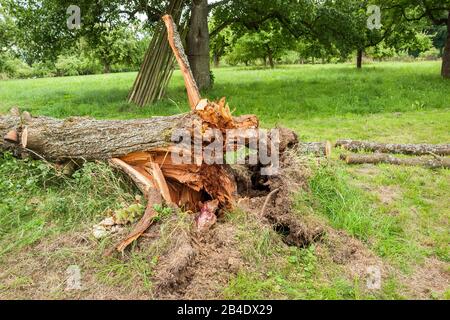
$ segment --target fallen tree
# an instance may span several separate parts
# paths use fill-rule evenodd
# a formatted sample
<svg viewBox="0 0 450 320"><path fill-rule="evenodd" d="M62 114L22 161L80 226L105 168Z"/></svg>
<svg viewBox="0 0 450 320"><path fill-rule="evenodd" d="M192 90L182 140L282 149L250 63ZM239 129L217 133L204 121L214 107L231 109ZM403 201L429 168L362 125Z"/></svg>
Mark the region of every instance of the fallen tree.
<svg viewBox="0 0 450 320"><path fill-rule="evenodd" d="M386 153L395 153L413 155L428 155L432 154L439 155L450 155L450 144L404 144L384 143L364 141L359 141L347 139L337 140L335 147L341 147L347 150L355 152L356 151L366 151Z"/></svg>
<svg viewBox="0 0 450 320"><path fill-rule="evenodd" d="M235 138L250 148L256 147L248 142L253 138L265 144L265 152L282 152L289 148L297 147L297 153L330 156L330 142L316 143L299 143L296 134L287 129L282 129L279 137L269 135L264 138L254 133L259 126L258 118L254 115L232 116L230 109L224 98L217 102L202 99L195 82L174 23L171 17L166 15L163 19L167 29L168 39L183 76L191 112L179 115L132 120L97 120L86 117L73 117L66 119L56 119L48 117L33 117L27 112L20 113L16 108L9 114L0 117L0 151L8 150L17 156L29 156L48 161L67 168L68 164L80 164L85 161L104 160L130 177L146 198L147 204L144 215L129 234L112 249L122 251L130 244L141 236L154 221L157 213L153 206L163 202L167 205L198 213L196 219L197 229L206 228L215 222L216 212L231 208L236 204L238 178L230 165L222 162L209 163L201 156L206 152L208 143L219 141L219 150L227 150L237 151L237 144L235 140L228 141L226 135L227 130L235 130ZM259 163L246 168L248 184L254 184L257 192L273 189L284 190L280 181L276 184L256 171L265 166L270 168L271 163ZM292 226L293 237L299 245L312 237L302 237L295 222ZM175 161L172 154L183 155L186 151L190 160L182 163ZM195 143L198 136L202 138L200 142L200 156L195 149ZM191 140L186 144L179 144L186 132ZM272 148L274 140L281 140L278 151ZM266 204L275 200L271 196L266 198ZM214 132L218 135L209 135L210 131Z"/></svg>

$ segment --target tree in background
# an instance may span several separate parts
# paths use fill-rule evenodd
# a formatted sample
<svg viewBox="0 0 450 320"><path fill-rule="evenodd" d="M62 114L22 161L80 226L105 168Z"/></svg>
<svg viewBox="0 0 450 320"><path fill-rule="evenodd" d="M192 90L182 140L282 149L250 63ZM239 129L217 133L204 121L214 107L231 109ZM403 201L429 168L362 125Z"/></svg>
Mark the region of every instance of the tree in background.
<svg viewBox="0 0 450 320"><path fill-rule="evenodd" d="M426 21L435 27L445 26L447 33L445 44L442 55L442 60L441 75L445 78L450 78L450 0L382 0L386 8L393 11L397 18L411 23L415 23L418 21Z"/></svg>
<svg viewBox="0 0 450 320"><path fill-rule="evenodd" d="M230 28L226 28L217 33L214 37L210 39L210 48L211 58L215 67L219 67L222 57L229 53L230 49L233 45L235 41L235 37L234 34ZM212 27L210 28L214 28L215 24L211 23Z"/></svg>
<svg viewBox="0 0 450 320"><path fill-rule="evenodd" d="M112 27L108 24L97 24L93 27L98 29L95 37L88 37L88 43L92 53L102 64L104 68L103 73L110 73L112 65L122 63L130 65L135 65L138 58L139 50L138 41L132 32L132 29L124 27Z"/></svg>
<svg viewBox="0 0 450 320"><path fill-rule="evenodd" d="M291 34L284 31L276 20L271 21L266 21L260 25L256 30L249 30L245 29L236 32L243 35L238 38L235 44L229 55L228 60L235 64L242 61L246 66L249 62L261 59L265 65L267 64L274 69L275 61L280 58L285 51L294 47L295 41Z"/></svg>

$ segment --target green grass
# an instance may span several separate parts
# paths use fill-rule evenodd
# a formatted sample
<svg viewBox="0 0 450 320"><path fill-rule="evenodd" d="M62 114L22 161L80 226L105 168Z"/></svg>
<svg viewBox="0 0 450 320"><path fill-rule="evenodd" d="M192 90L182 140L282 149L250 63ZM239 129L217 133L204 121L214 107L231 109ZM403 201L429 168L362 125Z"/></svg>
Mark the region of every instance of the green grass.
<svg viewBox="0 0 450 320"><path fill-rule="evenodd" d="M395 270L384 281L380 292L365 292L362 278L348 278L343 266L322 258L314 246L302 249L286 247L275 232L242 213L230 214L229 221L239 230L240 250L251 268L242 269L224 289L223 298L351 299L394 298L417 297L405 288L409 285L403 280L422 268L429 258L449 265L450 171L385 165L373 166L347 166L338 160L339 151L334 154L330 163L315 166L309 184L309 191L296 195L297 214L320 219L335 229L342 230L359 239L375 254ZM347 138L406 143L448 143L450 139L450 83L439 76L439 62L423 62L419 63L386 63L367 65L360 71L349 65L312 65L279 67L274 70L237 68L214 69L216 86L204 95L212 100L226 95L232 109L236 107L236 114L256 113L264 127L283 125L296 130L302 140L313 141ZM0 159L0 264L16 254L22 253L45 239L53 239L77 230L86 230L109 209L114 209L121 203L132 203L137 191L121 176L115 174L103 164L89 164L71 178L64 177L43 162L17 160L4 154ZM124 119L174 114L189 110L180 73L176 71L168 89L166 98L152 106L141 108L126 103L126 97L136 75L132 73L43 79L0 81L0 114L16 106L33 114L57 117L86 116L107 119ZM115 288L140 285L144 291L151 289L150 277L160 248L151 248L146 251L137 251L125 260L97 259L100 249L92 253L84 264L90 268L100 282ZM9 284L0 283L0 290L30 285L30 274L16 274ZM387 187L394 194L389 201L381 201ZM435 295L432 291L427 297L448 298L448 287L446 292ZM163 221L161 227L166 228L172 229ZM100 243L101 248L109 243Z"/></svg>

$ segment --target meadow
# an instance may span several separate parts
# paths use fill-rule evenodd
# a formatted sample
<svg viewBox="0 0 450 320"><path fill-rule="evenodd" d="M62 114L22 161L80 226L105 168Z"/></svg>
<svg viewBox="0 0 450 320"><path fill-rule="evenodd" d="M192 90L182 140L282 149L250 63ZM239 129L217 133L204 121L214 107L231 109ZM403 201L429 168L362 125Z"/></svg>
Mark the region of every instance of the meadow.
<svg viewBox="0 0 450 320"><path fill-rule="evenodd" d="M304 248L287 247L272 229L263 227L243 212L230 213L225 222L234 227L247 267L238 272L214 297L225 298L351 299L402 298L450 299L449 219L450 215L450 170L386 165L347 166L339 160L339 150L334 150L332 157L326 164L313 165L307 191L299 193L295 198L297 213L306 219L315 219L357 241L361 255L372 259L343 262L329 257L318 244ZM125 180L100 163L88 164L69 178L61 177L44 162L14 159L6 153L0 160L0 298L118 298L152 298L151 278L155 265L156 248L134 251L125 259L103 258L101 252L109 243L107 239L99 243L89 237L91 227L105 211L121 202L132 202L136 190ZM335 140L346 138L398 143L450 143L450 82L439 77L439 62L415 62L411 63L380 63L364 65L362 71L349 64L281 66L273 69L233 67L213 69L215 80L214 88L203 94L210 99L225 97L236 114L257 114L263 127L284 126L295 130L303 141ZM164 99L155 105L142 108L126 103L126 97L137 73L125 73L74 77L0 81L0 114L16 106L33 114L56 117L87 116L103 119L127 119L174 114L189 111L181 74L176 70ZM383 284L380 290L367 290L363 278L353 271L369 260L383 264ZM87 289L76 293L64 292L64 272L69 264L81 265L86 274Z"/></svg>

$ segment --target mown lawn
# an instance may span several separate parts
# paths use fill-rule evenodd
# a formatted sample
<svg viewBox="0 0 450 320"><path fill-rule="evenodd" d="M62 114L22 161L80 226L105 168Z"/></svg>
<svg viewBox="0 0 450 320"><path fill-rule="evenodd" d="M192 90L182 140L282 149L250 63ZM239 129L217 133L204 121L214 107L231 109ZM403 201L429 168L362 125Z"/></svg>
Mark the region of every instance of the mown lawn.
<svg viewBox="0 0 450 320"><path fill-rule="evenodd" d="M239 235L250 265L256 265L253 270L241 272L224 288L222 298L355 298L449 298L450 260L449 253L450 171L385 165L348 167L338 160L339 151L335 150L330 163L315 168L309 184L310 191L298 195L296 201L299 215L321 219L336 230L342 230L356 239L388 266L381 291L364 291L364 279L345 276L345 266L321 258L314 245L306 249L286 248L277 238L272 229L261 232L257 223L238 213L230 216L229 222L246 231ZM406 143L448 143L450 139L450 82L439 78L440 63L435 62L415 63L386 63L367 65L360 71L349 65L312 65L279 67L274 70L241 68L214 69L216 87L205 94L210 100L226 96L236 114L256 113L265 127L280 125L292 128L306 141L334 140L346 138ZM48 256L40 256L30 247L42 245L43 239L56 239L88 230L104 211L122 202L131 202L136 191L100 163L87 166L71 179L59 177L43 163L29 161L17 161L6 155L0 161L0 297L33 297L26 291L39 286L32 270L11 265L12 257L22 254L32 261L53 261L64 269L67 263L82 264L101 282L114 287L139 286L141 297L145 296L154 263L145 263L145 253L136 253L128 262L108 260L97 264L100 248L78 255L63 246ZM140 108L126 103L126 96L136 74L131 73L62 78L0 81L0 113L6 112L15 105L34 114L58 117L79 116L122 119L173 114L189 110L180 73L175 72L165 99L152 107ZM64 293L57 285L51 294L43 292L41 296L64 297Z"/></svg>

